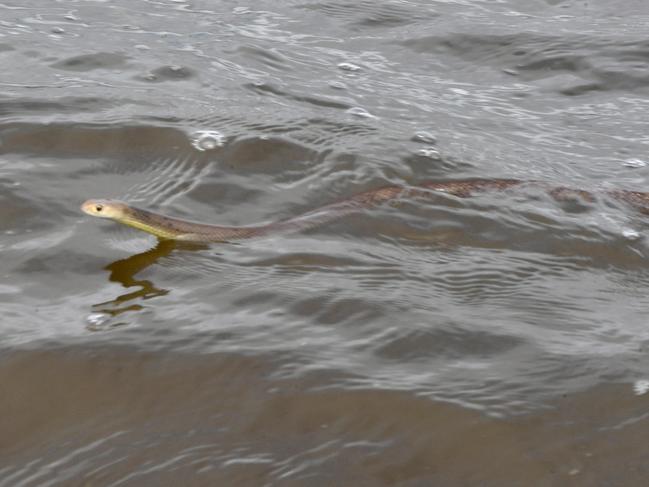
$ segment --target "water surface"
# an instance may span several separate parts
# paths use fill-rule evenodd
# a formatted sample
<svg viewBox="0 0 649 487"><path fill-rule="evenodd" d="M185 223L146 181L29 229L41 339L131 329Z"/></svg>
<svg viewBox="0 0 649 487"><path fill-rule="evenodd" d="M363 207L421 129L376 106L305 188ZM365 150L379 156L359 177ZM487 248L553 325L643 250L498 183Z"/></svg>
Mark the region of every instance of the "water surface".
<svg viewBox="0 0 649 487"><path fill-rule="evenodd" d="M239 243L198 247L177 246L79 213L85 198L116 198L180 217L231 225L279 220L381 185L477 177L532 179L594 191L620 188L646 191L649 108L648 8L643 2L503 1L222 2L173 0L24 2L0 4L0 195L1 303L0 342L0 486L87 485L641 485L646 477L647 297L649 278L646 218L602 196L595 201L558 203L535 189L460 199L444 196L370 209L310 231Z"/></svg>

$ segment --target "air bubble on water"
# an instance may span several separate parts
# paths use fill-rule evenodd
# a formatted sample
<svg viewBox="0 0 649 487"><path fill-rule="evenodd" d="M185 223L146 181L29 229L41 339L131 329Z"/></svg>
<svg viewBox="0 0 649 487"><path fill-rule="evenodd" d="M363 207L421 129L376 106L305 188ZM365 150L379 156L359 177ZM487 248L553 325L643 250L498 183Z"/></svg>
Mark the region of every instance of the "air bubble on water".
<svg viewBox="0 0 649 487"><path fill-rule="evenodd" d="M641 159L635 158L631 158L624 161L623 165L627 167L635 168L639 168L647 166L647 162Z"/></svg>
<svg viewBox="0 0 649 487"><path fill-rule="evenodd" d="M341 82L337 81L331 81L330 83L329 81L329 86L334 89L345 89L347 88L345 84Z"/></svg>
<svg viewBox="0 0 649 487"><path fill-rule="evenodd" d="M338 64L338 68L342 70L347 71L353 72L361 70L361 67L357 65L347 62L343 62Z"/></svg>
<svg viewBox="0 0 649 487"><path fill-rule="evenodd" d="M640 238L640 233L637 231L633 229L624 229L622 232L623 237L629 240L636 240Z"/></svg>
<svg viewBox="0 0 649 487"><path fill-rule="evenodd" d="M107 323L108 324L111 318L111 315L104 313L90 313L86 318L86 328L91 331L96 331L104 329L108 327Z"/></svg>
<svg viewBox="0 0 649 487"><path fill-rule="evenodd" d="M434 147L426 147L428 148L421 149L417 151L417 154L423 157L425 157L433 159L441 159L441 155L439 151Z"/></svg>
<svg viewBox="0 0 649 487"><path fill-rule="evenodd" d="M417 131L412 138L412 140L416 142L420 142L430 144L436 144L437 140L435 136L432 134L428 132L422 131Z"/></svg>
<svg viewBox="0 0 649 487"><path fill-rule="evenodd" d="M649 391L649 380L638 380L634 382L633 386L633 390L636 395L643 395Z"/></svg>
<svg viewBox="0 0 649 487"><path fill-rule="evenodd" d="M353 107L349 109L345 112L351 115L363 118L376 118L375 116L370 113L365 109L361 107Z"/></svg>
<svg viewBox="0 0 649 487"><path fill-rule="evenodd" d="M200 151L212 150L218 147L222 147L224 143L224 136L220 132L216 131L203 130L201 131L196 131L192 136L192 142L193 147Z"/></svg>

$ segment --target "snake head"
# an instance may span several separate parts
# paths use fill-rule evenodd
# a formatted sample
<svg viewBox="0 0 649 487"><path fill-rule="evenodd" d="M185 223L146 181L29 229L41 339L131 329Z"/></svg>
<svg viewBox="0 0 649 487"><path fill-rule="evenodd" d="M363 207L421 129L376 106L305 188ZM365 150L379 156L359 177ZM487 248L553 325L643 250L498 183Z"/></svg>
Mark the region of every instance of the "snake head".
<svg viewBox="0 0 649 487"><path fill-rule="evenodd" d="M84 202L81 206L81 210L86 213L93 216L104 218L116 219L118 220L123 217L128 207L125 203L115 200L95 199L91 199Z"/></svg>

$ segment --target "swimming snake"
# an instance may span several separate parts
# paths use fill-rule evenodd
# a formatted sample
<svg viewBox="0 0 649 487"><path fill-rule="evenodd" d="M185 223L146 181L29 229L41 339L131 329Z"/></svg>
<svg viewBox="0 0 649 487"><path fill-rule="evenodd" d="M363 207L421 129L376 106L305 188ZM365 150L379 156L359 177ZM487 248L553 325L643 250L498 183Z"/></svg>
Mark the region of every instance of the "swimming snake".
<svg viewBox="0 0 649 487"><path fill-rule="evenodd" d="M88 200L80 207L84 212L93 216L107 218L152 234L161 239L176 240L191 242L227 242L265 236L277 233L298 231L316 227L355 212L383 203L406 197L417 197L440 193L446 194L461 198L466 198L481 192L500 191L523 185L541 186L550 196L559 201L578 199L587 202L595 202L595 194L588 191L563 187L550 187L546 184L538 182L513 179L467 179L462 180L435 182L425 182L415 186L405 186L391 185L360 193L343 200L323 206L295 217L270 223L248 226L222 226L196 222L167 216L138 208L116 200ZM649 214L649 192L642 192L622 190L605 190L604 194L613 199L627 204L644 214Z"/></svg>

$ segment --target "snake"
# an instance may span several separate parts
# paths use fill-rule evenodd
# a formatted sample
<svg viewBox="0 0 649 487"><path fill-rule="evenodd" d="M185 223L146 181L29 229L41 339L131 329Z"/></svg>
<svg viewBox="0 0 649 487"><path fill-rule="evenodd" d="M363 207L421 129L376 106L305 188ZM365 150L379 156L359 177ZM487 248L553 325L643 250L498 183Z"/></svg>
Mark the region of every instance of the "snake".
<svg viewBox="0 0 649 487"><path fill-rule="evenodd" d="M202 243L224 243L266 236L286 232L296 232L314 228L353 213L402 198L428 196L441 193L459 198L467 198L476 194L491 191L502 191L519 186L528 185L540 186L557 201L580 200L593 203L596 199L595 193L589 191L561 186L552 187L539 181L497 178L491 179L472 179L423 182L415 186L390 185L362 192L342 200L325 205L294 217L268 223L246 226L224 226L198 222L172 217L130 205L120 200L91 199L84 202L81 207L83 212L96 217L107 218L154 235L160 239ZM645 214L649 214L649 192L622 190L605 190L604 194L613 199L624 203Z"/></svg>

